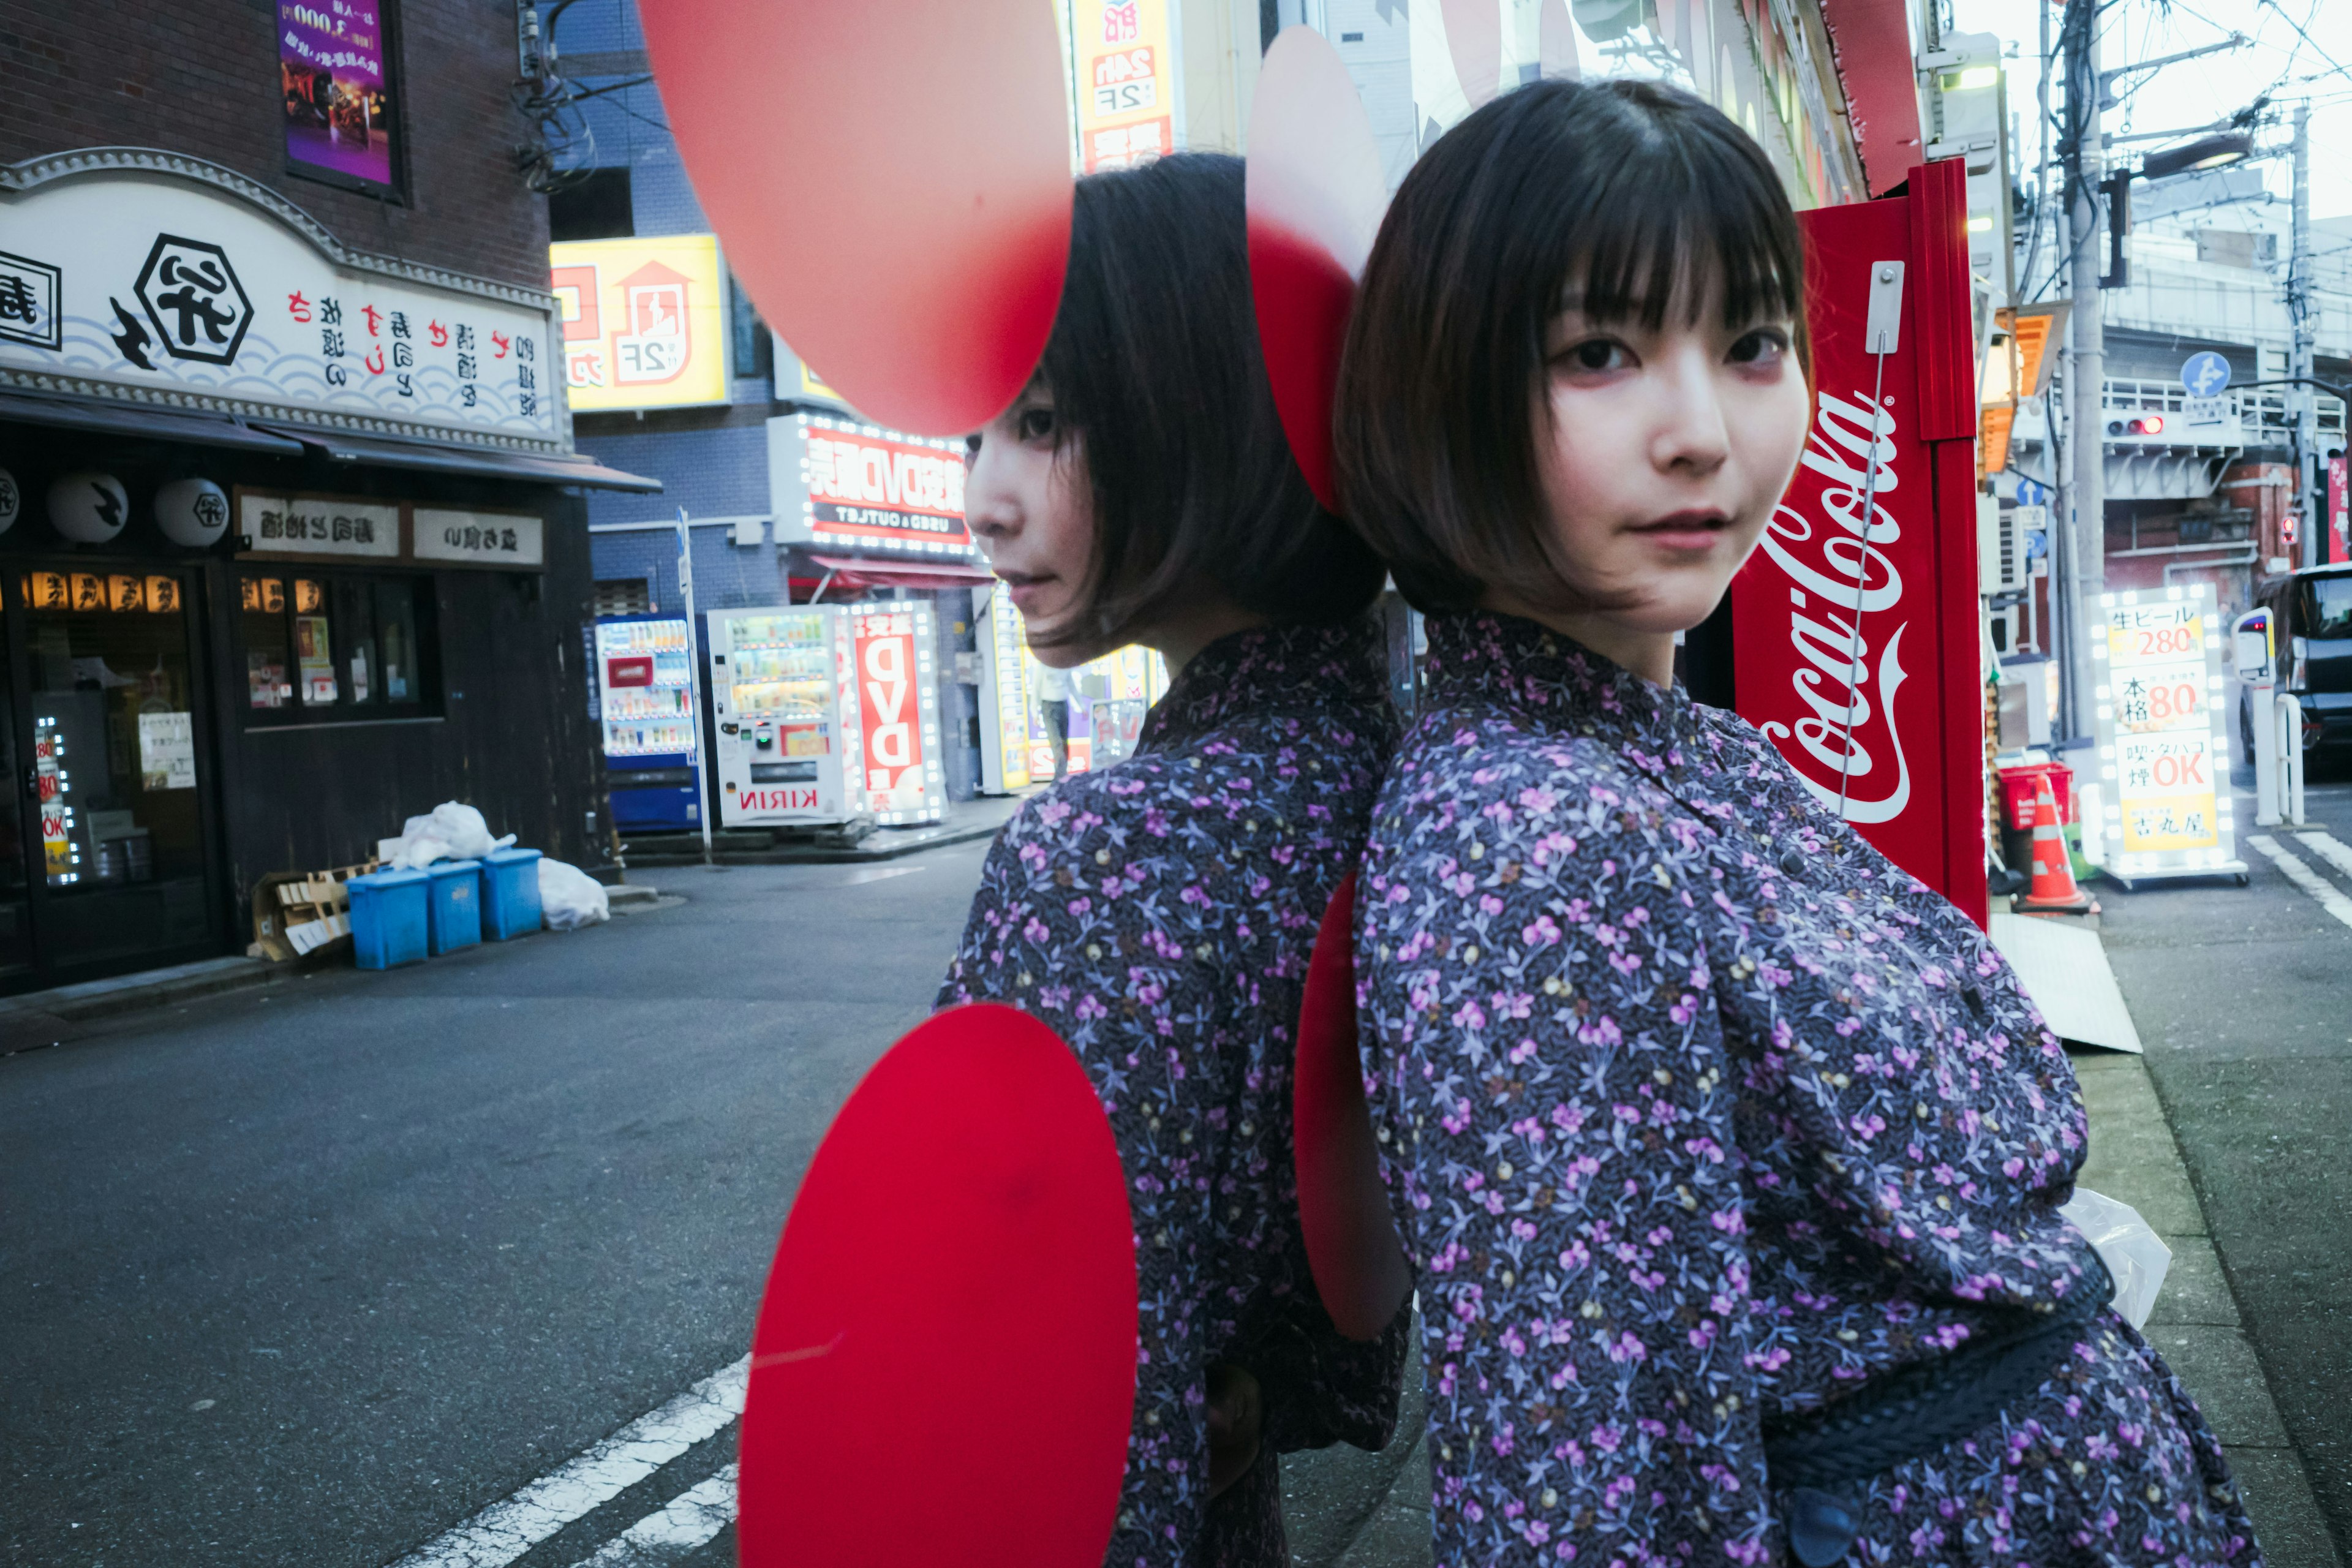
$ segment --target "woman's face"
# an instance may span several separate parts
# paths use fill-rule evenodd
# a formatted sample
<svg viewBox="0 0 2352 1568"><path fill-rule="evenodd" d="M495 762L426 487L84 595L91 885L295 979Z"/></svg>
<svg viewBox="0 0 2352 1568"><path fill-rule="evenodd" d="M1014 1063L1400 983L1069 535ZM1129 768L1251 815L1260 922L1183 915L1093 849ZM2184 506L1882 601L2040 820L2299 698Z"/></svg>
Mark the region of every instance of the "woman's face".
<svg viewBox="0 0 2352 1568"><path fill-rule="evenodd" d="M1034 381L1007 410L968 440L969 469L965 490L967 523L1026 623L1033 645L1064 635L1095 563L1095 529L1084 455L1075 437L1063 436L1049 391ZM1105 651L1082 639L1034 648L1034 658L1054 668L1071 668Z"/></svg>
<svg viewBox="0 0 2352 1568"><path fill-rule="evenodd" d="M1791 477L1806 435L1811 401L1793 348L1794 322L1771 319L1725 328L1719 303L1710 299L1693 313L1677 299L1662 329L1589 321L1572 295L1549 324L1535 437L1554 558L1569 581L1625 608L1592 612L1615 633L1651 637L1695 627L1711 613L1752 548Z"/></svg>

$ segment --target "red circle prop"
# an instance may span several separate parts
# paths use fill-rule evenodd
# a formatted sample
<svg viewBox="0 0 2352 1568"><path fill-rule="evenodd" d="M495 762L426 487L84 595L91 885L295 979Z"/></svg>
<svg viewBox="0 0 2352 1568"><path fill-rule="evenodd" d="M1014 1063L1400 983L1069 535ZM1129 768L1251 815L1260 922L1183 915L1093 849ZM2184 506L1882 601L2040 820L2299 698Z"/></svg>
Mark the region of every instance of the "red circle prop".
<svg viewBox="0 0 2352 1568"><path fill-rule="evenodd" d="M1034 0L896 0L889 5L819 0L640 0L638 10L667 116L703 209L763 317L805 362L866 417L904 431L943 437L975 430L1010 404L1032 374L1052 326L1066 268L1072 203L1071 157L1062 59L1051 8Z"/></svg>
<svg viewBox="0 0 2352 1568"><path fill-rule="evenodd" d="M1501 7L1492 0L1440 0L1440 12L1449 54L1469 109L1475 110L1491 100L1499 89L1502 46Z"/></svg>
<svg viewBox="0 0 2352 1568"><path fill-rule="evenodd" d="M950 1010L912 1030L870 1070L834 1121L802 1184L782 1236L758 1320L741 1437L739 1537L746 1568L844 1568L883 1562L1001 1565L1004 1568L1098 1568L1114 1526L1126 1460L1136 1377L1138 1302L1130 1213L1113 1134L1082 1066L1050 1027L1013 1008L982 1004Z"/></svg>
<svg viewBox="0 0 2352 1568"><path fill-rule="evenodd" d="M1356 287L1385 208L1388 191L1370 120L1348 70L1331 45L1313 28L1294 26L1279 35L1262 62L1252 106L1246 178L1249 258L1259 336L1272 389L1288 444L1317 497L1328 510L1339 510L1331 471L1332 422L1339 363Z"/></svg>
<svg viewBox="0 0 2352 1568"><path fill-rule="evenodd" d="M1376 1141L1362 1081L1354 994L1352 948L1355 876L1349 874L1327 908L1312 953L1302 1005L1294 1086L1295 1156L1303 1233L1318 1296L1342 1334L1359 1341L1373 1341L1391 1324L1411 1288L1412 1279L1380 1173Z"/></svg>

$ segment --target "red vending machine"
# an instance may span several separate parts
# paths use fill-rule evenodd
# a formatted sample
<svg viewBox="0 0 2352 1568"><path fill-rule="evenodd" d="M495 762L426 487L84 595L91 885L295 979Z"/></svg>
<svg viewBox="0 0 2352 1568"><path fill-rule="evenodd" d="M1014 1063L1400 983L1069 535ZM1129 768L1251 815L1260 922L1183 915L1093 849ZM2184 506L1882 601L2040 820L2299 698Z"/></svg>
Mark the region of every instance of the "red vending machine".
<svg viewBox="0 0 2352 1568"><path fill-rule="evenodd" d="M1813 423L1798 474L1730 594L1738 712L1769 734L1813 793L1884 852L1984 926L1988 918L1977 542L1977 396L1962 161L1924 163L1896 195L1799 215L1807 247L1807 291L1816 395Z"/></svg>

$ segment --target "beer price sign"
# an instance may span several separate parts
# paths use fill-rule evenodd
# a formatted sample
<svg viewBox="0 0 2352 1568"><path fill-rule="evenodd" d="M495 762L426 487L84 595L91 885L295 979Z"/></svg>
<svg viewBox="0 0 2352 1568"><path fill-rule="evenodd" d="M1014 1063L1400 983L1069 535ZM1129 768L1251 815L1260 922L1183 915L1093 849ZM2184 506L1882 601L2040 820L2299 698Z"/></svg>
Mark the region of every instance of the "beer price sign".
<svg viewBox="0 0 2352 1568"><path fill-rule="evenodd" d="M2242 870L2236 855L2227 775L2230 754L2221 697L2223 690L2218 608L2207 584L2175 587L2107 594L2102 598L2103 633L2091 650L2100 674L2095 692L2101 775L2113 805L2084 825L2104 842L2107 869L2126 884L2140 879Z"/></svg>

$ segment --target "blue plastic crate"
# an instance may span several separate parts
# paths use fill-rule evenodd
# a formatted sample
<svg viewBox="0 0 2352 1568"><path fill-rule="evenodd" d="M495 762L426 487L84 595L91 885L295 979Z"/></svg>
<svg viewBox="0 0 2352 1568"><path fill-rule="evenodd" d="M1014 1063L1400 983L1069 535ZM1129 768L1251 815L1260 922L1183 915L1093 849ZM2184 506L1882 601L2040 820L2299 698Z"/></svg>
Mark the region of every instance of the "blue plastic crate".
<svg viewBox="0 0 2352 1568"><path fill-rule="evenodd" d="M438 861L427 868L431 882L427 921L429 952L434 955L478 945L482 939L480 866L479 860Z"/></svg>
<svg viewBox="0 0 2352 1568"><path fill-rule="evenodd" d="M381 970L423 961L428 954L428 892L432 879L422 870L394 869L350 878L350 920L358 967Z"/></svg>
<svg viewBox="0 0 2352 1568"><path fill-rule="evenodd" d="M542 853L535 849L511 848L493 851L482 860L481 932L486 939L507 940L538 931L544 921L538 870Z"/></svg>

